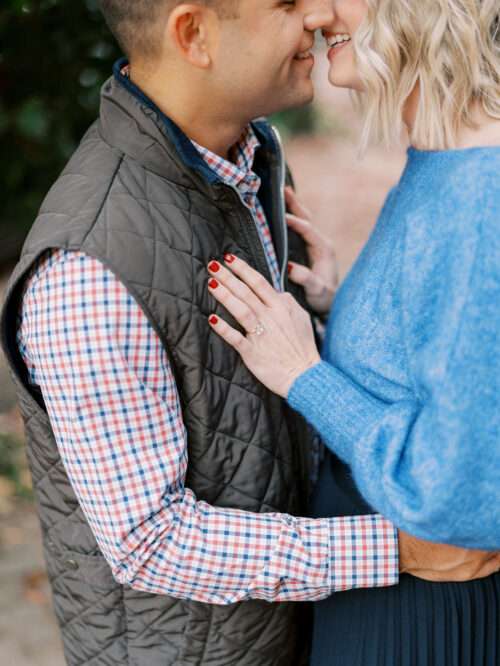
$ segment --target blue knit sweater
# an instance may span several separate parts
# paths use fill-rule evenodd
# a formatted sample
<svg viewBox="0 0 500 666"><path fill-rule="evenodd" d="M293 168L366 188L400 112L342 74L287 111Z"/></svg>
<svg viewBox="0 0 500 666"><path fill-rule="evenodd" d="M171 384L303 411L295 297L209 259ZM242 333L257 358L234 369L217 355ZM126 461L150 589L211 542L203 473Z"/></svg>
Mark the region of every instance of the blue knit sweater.
<svg viewBox="0 0 500 666"><path fill-rule="evenodd" d="M431 152L409 149L407 165L400 182L390 194L371 237L337 295L327 329L322 362L300 376L289 391L288 400L318 431L328 446L351 467L360 492L371 505L405 531L429 540L490 549L500 549L500 147Z"/></svg>

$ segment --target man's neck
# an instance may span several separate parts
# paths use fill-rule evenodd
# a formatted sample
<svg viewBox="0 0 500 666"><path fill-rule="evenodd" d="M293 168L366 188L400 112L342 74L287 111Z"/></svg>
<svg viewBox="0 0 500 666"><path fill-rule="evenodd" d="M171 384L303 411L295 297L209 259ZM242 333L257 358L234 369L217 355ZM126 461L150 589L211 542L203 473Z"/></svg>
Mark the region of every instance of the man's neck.
<svg viewBox="0 0 500 666"><path fill-rule="evenodd" d="M158 108L178 126L188 138L225 159L229 159L231 147L239 141L249 121L236 116L231 117L229 113L235 109L217 109L214 98L209 95L201 93L199 86L194 85L188 86L176 83L169 85L163 80L161 82L152 77L142 77L140 73L131 68L130 75L132 82L136 85L155 103ZM176 94L170 94L173 89Z"/></svg>

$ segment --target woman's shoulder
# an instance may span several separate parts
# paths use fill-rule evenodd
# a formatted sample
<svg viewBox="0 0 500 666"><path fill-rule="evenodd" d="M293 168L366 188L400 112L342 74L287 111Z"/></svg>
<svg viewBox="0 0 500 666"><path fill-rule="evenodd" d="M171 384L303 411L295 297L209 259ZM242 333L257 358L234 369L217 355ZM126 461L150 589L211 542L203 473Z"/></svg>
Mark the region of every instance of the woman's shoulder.
<svg viewBox="0 0 500 666"><path fill-rule="evenodd" d="M446 239L450 236L463 238L477 233L479 229L494 225L497 229L500 218L500 146L443 151L419 151L411 148L408 153L408 165L401 184L405 195L402 202L407 223L407 233L413 236L428 236L425 241Z"/></svg>
<svg viewBox="0 0 500 666"><path fill-rule="evenodd" d="M445 182L450 190L462 199L467 196L471 203L480 199L494 190L497 194L500 190L500 146L488 146L484 147L470 148L453 151L447 151L443 158L443 175Z"/></svg>
<svg viewBox="0 0 500 666"><path fill-rule="evenodd" d="M426 183L430 195L436 188L445 188L462 197L481 192L490 188L500 189L500 145L438 151L422 151L411 147L408 151L408 162L407 169L411 175L416 176L418 180Z"/></svg>
<svg viewBox="0 0 500 666"><path fill-rule="evenodd" d="M405 325L407 333L417 340L424 329L430 336L445 320L450 329L457 325L465 303L485 303L484 285L489 285L491 292L497 295L500 282L500 235L498 231L500 220L500 150L491 152L482 150L461 151L467 154L439 156L432 161L433 179L429 168L424 178L420 177L406 183L410 193L405 200L407 208L404 212L404 234L401 282L402 295L405 306ZM420 188L419 192L410 191Z"/></svg>
<svg viewBox="0 0 500 666"><path fill-rule="evenodd" d="M500 236L498 232L500 221L500 147L437 152L409 151L410 174L403 178L405 195L400 202L400 211L404 221L404 268L415 288L422 284L427 288L438 281L442 287L458 273L464 273L472 269L478 255L490 257L488 265L497 258L500 263ZM416 275L420 277L415 284Z"/></svg>

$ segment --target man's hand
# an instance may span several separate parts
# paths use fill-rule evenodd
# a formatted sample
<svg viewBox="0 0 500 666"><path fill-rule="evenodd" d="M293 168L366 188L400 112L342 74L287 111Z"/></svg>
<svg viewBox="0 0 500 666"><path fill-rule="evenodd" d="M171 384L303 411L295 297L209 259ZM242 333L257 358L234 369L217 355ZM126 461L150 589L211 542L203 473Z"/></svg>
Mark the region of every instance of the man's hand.
<svg viewBox="0 0 500 666"><path fill-rule="evenodd" d="M399 530L399 541L400 573L407 573L419 578L436 582L462 582L489 576L500 570L500 553L468 549L447 545L436 544L418 539Z"/></svg>

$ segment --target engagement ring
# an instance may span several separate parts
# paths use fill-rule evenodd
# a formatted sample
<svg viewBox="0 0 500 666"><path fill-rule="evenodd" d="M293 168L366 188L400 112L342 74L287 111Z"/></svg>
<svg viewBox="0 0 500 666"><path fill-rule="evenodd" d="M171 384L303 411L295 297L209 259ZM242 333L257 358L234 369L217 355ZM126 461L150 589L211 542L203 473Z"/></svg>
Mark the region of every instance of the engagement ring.
<svg viewBox="0 0 500 666"><path fill-rule="evenodd" d="M259 336L263 334L265 331L266 330L263 325L259 322L255 328L248 334L251 335L255 335Z"/></svg>

